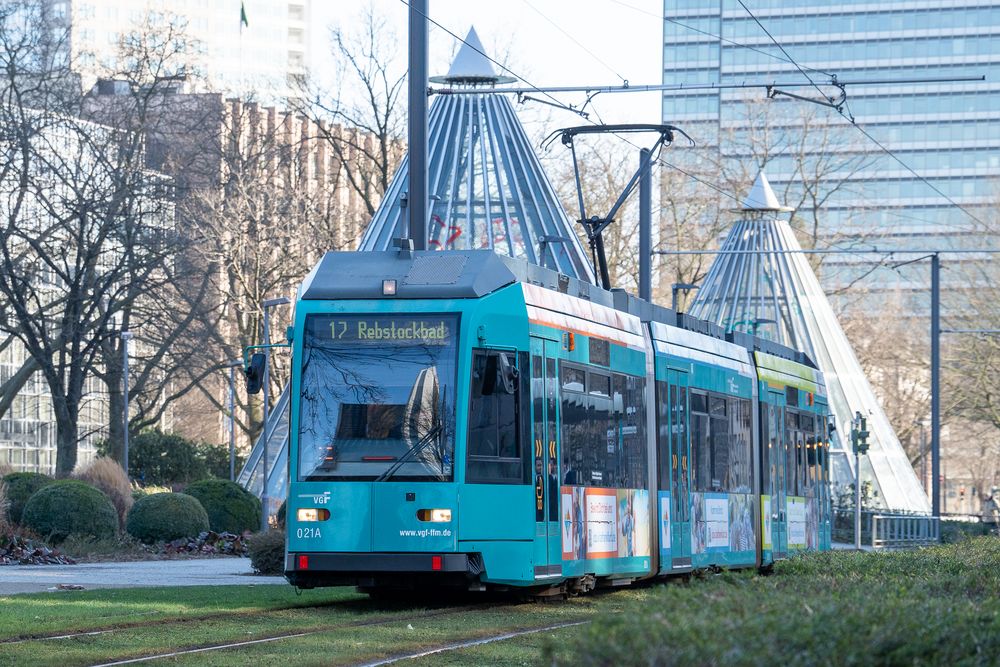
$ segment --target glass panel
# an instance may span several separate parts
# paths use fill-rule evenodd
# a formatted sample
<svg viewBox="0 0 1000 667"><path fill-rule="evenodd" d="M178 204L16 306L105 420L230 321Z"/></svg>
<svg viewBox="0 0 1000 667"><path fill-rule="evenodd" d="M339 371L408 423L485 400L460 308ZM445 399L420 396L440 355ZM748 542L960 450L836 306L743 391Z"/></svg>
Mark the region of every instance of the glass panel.
<svg viewBox="0 0 1000 667"><path fill-rule="evenodd" d="M384 474L411 480L451 480L453 472L454 435L458 316L426 314L412 316L310 315L306 322L301 376L299 473L302 480L334 478L347 479L375 479Z"/></svg>

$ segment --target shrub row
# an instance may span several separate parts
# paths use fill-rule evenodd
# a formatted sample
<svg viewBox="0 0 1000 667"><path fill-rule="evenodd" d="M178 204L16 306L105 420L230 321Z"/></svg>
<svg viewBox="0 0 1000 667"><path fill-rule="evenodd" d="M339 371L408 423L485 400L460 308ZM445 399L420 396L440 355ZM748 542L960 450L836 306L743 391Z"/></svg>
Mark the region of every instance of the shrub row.
<svg viewBox="0 0 1000 667"><path fill-rule="evenodd" d="M257 529L260 523L261 504L258 499L238 485L226 480L206 480L190 485L184 493L161 492L140 495L135 501L122 470L113 470L112 462L104 460L81 473L80 479L54 480L38 473L14 473L4 477L10 502L9 516L11 520L55 542L59 542L71 535L100 539L114 537L122 526L128 534L146 543L192 537L209 530L239 534Z"/></svg>

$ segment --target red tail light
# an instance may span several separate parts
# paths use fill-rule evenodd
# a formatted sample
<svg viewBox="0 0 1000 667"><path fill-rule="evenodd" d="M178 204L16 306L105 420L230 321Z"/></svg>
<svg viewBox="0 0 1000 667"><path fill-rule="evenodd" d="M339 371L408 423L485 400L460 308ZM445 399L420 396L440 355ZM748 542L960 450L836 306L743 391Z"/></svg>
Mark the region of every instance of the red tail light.
<svg viewBox="0 0 1000 667"><path fill-rule="evenodd" d="M436 555L432 557L431 563L433 571L442 571L442 556Z"/></svg>
<svg viewBox="0 0 1000 667"><path fill-rule="evenodd" d="M309 566L308 555L298 555L298 570L308 570Z"/></svg>

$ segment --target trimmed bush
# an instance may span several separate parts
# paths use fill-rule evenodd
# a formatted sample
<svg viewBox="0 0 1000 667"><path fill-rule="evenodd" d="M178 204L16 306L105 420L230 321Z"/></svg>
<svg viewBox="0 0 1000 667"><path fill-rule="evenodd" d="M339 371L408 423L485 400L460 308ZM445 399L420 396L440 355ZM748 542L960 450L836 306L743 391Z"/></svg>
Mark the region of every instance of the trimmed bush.
<svg viewBox="0 0 1000 667"><path fill-rule="evenodd" d="M248 541L249 553L253 569L260 574L271 575L279 575L284 573L285 538L285 530L269 530L269 531L252 535Z"/></svg>
<svg viewBox="0 0 1000 667"><path fill-rule="evenodd" d="M104 492L112 502L118 515L120 527L124 525L126 516L133 503L132 488L128 478L120 464L112 459L105 457L99 457L93 461L86 467L74 475L75 478L88 483Z"/></svg>
<svg viewBox="0 0 1000 667"><path fill-rule="evenodd" d="M144 485L166 485L189 482L205 478L207 474L206 466L195 443L175 434L166 434L155 430L142 433L135 437L130 448L129 468L132 478Z"/></svg>
<svg viewBox="0 0 1000 667"><path fill-rule="evenodd" d="M20 524L25 504L34 493L43 487L55 481L50 477L41 473L29 472L18 472L5 475L3 479L7 486L7 499L9 503L8 515L13 523Z"/></svg>
<svg viewBox="0 0 1000 667"><path fill-rule="evenodd" d="M183 492L199 500L207 513L211 530L218 532L227 532L239 534L247 530L255 531L259 528L261 519L261 505L260 500L237 484L227 480L211 479L192 483Z"/></svg>
<svg viewBox="0 0 1000 667"><path fill-rule="evenodd" d="M95 487L78 480L59 480L47 484L33 494L24 507L21 524L43 537L58 542L71 535L101 539L116 536L118 529L118 518L114 507L107 495Z"/></svg>
<svg viewBox="0 0 1000 667"><path fill-rule="evenodd" d="M151 544L157 542L196 537L201 533L209 530L209 522L207 514L201 504L194 497L181 493L156 493L139 498L128 513L126 523L126 532L144 543Z"/></svg>

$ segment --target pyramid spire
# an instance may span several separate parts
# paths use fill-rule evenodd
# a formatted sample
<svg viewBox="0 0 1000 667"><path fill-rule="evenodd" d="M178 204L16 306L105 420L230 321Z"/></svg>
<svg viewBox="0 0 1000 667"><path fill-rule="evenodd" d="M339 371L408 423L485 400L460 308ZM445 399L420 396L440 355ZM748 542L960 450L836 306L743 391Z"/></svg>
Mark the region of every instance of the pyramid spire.
<svg viewBox="0 0 1000 667"><path fill-rule="evenodd" d="M753 197L753 205L744 209L748 213L733 226L690 307L690 315L716 323L731 331L745 332L776 341L809 355L823 373L837 427L831 444L831 467L834 485L842 489L853 482L853 455L848 446L852 418L857 410L867 417L873 445L862 461L861 480L871 482L877 494L873 502L888 509L930 512L929 501L833 310L789 223L775 218L772 213L782 210L762 173L746 199Z"/></svg>
<svg viewBox="0 0 1000 667"><path fill-rule="evenodd" d="M468 34L458 51L446 76L437 76L429 78L432 82L453 85L494 85L498 83L510 83L516 80L512 77L497 74L474 27L471 27Z"/></svg>
<svg viewBox="0 0 1000 667"><path fill-rule="evenodd" d="M794 210L789 207L781 205L772 188L763 170L758 173L753 185L743 201L741 210L746 211L755 211L762 212L766 211L781 212L786 212Z"/></svg>
<svg viewBox="0 0 1000 667"><path fill-rule="evenodd" d="M594 277L588 255L550 183L508 98L488 86L459 94L435 95L428 116L428 250L471 250L486 249L525 260L592 284ZM359 245L361 251L393 250L395 240L407 227L408 160L403 159ZM453 85L481 85L502 82L506 79L495 74L483 51L478 37L473 29L457 56L448 75L435 80Z"/></svg>

